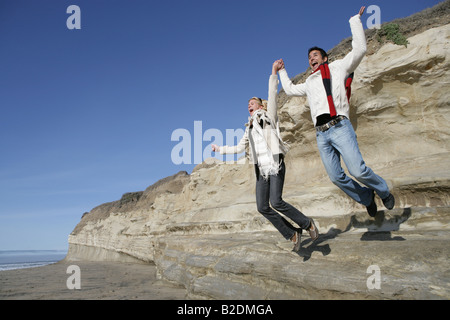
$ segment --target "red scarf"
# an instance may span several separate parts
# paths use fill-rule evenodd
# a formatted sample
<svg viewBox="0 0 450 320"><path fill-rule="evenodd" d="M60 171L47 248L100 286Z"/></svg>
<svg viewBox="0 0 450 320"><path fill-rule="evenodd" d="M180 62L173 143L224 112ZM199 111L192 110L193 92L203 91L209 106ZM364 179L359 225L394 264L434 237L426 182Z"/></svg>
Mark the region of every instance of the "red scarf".
<svg viewBox="0 0 450 320"><path fill-rule="evenodd" d="M327 96L327 100L329 105L330 113L330 117L332 118L336 116L337 114L332 95L331 84L331 76L327 60L326 62L322 63L317 70L312 73L316 73L320 69L323 82ZM351 73L346 79L345 85L347 98L349 102L351 92L351 85L353 78L354 73Z"/></svg>

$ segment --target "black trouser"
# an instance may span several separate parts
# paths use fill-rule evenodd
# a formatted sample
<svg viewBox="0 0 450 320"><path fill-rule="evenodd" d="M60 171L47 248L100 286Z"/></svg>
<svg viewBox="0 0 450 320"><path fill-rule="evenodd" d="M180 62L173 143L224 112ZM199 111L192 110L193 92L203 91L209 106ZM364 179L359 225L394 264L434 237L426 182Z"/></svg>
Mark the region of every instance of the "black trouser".
<svg viewBox="0 0 450 320"><path fill-rule="evenodd" d="M282 195L286 168L283 159L281 159L281 166L277 175L270 175L266 181L259 172L258 168L256 168L257 175L256 188L256 199L258 211L267 218L286 239L291 239L297 229L291 224L276 211L279 211L296 223L300 228L305 229L309 228L310 224L310 220L302 213L297 209L283 200ZM270 207L269 200L271 205L273 208Z"/></svg>

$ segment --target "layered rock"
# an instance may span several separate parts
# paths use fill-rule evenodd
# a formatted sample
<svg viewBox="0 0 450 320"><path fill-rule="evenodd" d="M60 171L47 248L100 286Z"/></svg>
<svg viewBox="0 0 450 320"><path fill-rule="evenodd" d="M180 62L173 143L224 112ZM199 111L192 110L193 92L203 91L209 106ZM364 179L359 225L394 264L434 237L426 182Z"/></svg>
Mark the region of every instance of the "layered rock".
<svg viewBox="0 0 450 320"><path fill-rule="evenodd" d="M70 248L67 259L136 260L155 263L162 278L183 284L192 298L232 298L236 299L301 298L450 298L448 261L449 257L450 151L449 128L450 94L448 88L450 80L450 24L435 27L410 37L408 47L388 43L364 58L356 71L352 89L351 117L365 161L374 171L386 179L396 199L396 209L387 212L378 198L378 217L370 218L363 207L350 199L330 182L322 165L315 141L315 135L306 99L279 95L282 136L292 146L286 160L287 173L284 191L284 199L315 219L323 236L315 243L311 243L305 235L301 255L291 252L291 245L256 211L254 187L254 171L252 165L224 163L210 158L190 174L182 172L162 180L142 192L125 194L121 200L101 205L85 215L69 237ZM366 270L371 265L377 265L381 271L381 289L368 289Z"/></svg>

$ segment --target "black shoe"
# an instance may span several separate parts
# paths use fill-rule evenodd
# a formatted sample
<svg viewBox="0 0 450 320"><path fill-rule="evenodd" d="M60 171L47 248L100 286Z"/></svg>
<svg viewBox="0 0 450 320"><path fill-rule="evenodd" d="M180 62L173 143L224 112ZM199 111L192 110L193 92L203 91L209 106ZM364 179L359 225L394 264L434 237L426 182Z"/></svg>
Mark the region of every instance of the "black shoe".
<svg viewBox="0 0 450 320"><path fill-rule="evenodd" d="M373 190L372 191L372 197L371 202L369 206L366 206L368 214L372 217L375 217L377 212L377 206L375 202L375 194Z"/></svg>
<svg viewBox="0 0 450 320"><path fill-rule="evenodd" d="M395 199L394 197L390 192L389 196L383 199L382 200L384 205L388 210L392 210L395 204Z"/></svg>

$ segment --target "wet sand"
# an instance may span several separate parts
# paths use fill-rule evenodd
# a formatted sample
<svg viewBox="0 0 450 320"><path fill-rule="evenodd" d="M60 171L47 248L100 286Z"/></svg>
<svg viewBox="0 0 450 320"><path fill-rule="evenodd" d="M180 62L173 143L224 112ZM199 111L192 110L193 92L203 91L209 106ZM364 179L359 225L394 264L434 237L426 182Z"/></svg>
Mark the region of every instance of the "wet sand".
<svg viewBox="0 0 450 320"><path fill-rule="evenodd" d="M149 264L110 262L78 262L60 262L42 267L4 271L0 271L0 300L51 300L55 299L62 300L97 300L101 299L108 300L141 299L158 300L177 300L186 299L186 289L156 278L156 266ZM70 265L78 265L79 271L80 289L69 289L67 283L69 278L69 286L76 283L76 277L78 273L68 270Z"/></svg>

